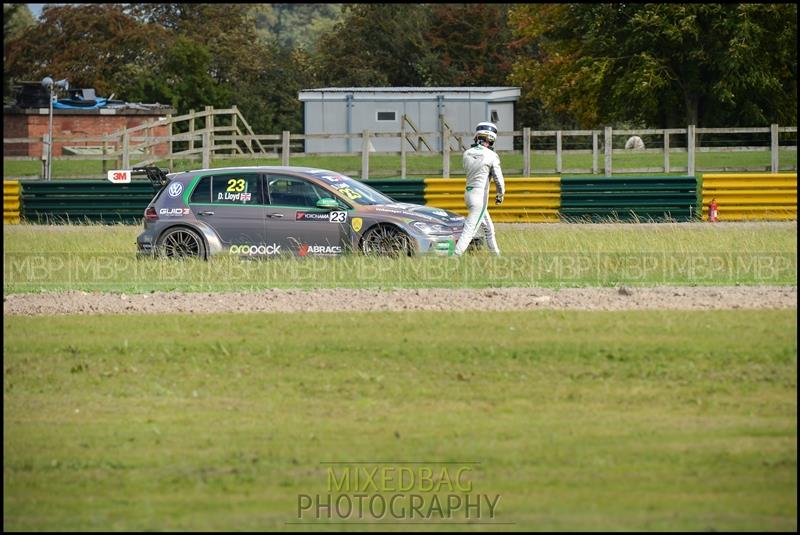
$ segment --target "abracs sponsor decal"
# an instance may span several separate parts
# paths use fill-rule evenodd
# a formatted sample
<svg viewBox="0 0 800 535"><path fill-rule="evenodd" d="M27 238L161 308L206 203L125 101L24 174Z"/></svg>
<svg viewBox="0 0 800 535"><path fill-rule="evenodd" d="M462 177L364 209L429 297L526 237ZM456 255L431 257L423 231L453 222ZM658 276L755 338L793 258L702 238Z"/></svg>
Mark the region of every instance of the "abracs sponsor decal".
<svg viewBox="0 0 800 535"><path fill-rule="evenodd" d="M308 255L316 255L320 256L331 255L338 255L342 253L342 246L319 245L301 244L298 253L299 256L304 257Z"/></svg>

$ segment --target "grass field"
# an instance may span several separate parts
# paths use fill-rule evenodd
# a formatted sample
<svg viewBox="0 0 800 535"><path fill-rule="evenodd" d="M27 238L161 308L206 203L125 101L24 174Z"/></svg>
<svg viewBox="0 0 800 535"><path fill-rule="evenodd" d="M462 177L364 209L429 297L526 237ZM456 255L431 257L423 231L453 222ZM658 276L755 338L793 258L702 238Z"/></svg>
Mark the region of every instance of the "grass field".
<svg viewBox="0 0 800 535"><path fill-rule="evenodd" d="M4 318L4 530L258 530L313 529L315 525L297 524L298 495L327 493L326 462L384 462L383 467L402 461L471 463L472 492L500 496L494 518L482 517L482 529L579 530L785 530L797 530L797 411L796 310L786 311L650 312L581 312L533 311L506 313L261 314ZM384 528L415 530L405 519ZM337 525L337 529L376 529L376 525ZM473 528L450 524L445 529Z"/></svg>
<svg viewBox="0 0 800 535"><path fill-rule="evenodd" d="M696 155L696 168L761 167L763 171L770 169L770 152L766 150L762 152L701 152ZM290 165L324 168L355 176L361 176L361 154L343 156L295 156L290 158ZM87 177L105 178L101 161L62 161L54 160L52 170L54 178ZM614 154L612 162L613 169L616 174L626 168L663 167L663 155L658 153L631 153L629 154ZM408 154L407 175L411 177L441 177L442 161L441 155L422 155ZM382 155L371 155L369 161L370 178L400 177L400 156ZM41 172L41 161L8 161L4 160L3 173L5 179L40 176ZM211 161L211 167L222 167L264 165L281 165L280 157L261 159L219 159ZM554 153L550 155L533 154L531 166L533 174L553 174L556 166L556 158ZM524 168L522 153L516 154L500 154L503 168L508 176L519 176ZM564 155L562 164L564 169L592 169L592 154ZM779 160L781 168L797 166L797 151L780 149ZM201 168L201 161L174 160L171 170L177 171ZM687 152L670 154L670 167L687 167ZM453 153L451 157L451 176L458 176L462 172L461 153ZM601 170L605 167L602 153L597 164ZM119 164L109 161L107 169L119 168ZM157 165L168 166L168 161L160 161Z"/></svg>
<svg viewBox="0 0 800 535"><path fill-rule="evenodd" d="M134 256L136 235L142 230L136 226L81 225L48 227L34 225L4 226L4 292L19 292L67 289L143 292L161 290L212 291L242 289L349 287L372 288L403 287L540 287L681 284L796 284L797 228L795 223L737 224L694 224L611 225L549 224L522 226L505 225L498 228L498 243L505 256L497 258L481 254L457 260L453 258L378 259L353 256L342 258L273 259L249 262L222 256L207 262L167 262L159 260L137 260Z"/></svg>

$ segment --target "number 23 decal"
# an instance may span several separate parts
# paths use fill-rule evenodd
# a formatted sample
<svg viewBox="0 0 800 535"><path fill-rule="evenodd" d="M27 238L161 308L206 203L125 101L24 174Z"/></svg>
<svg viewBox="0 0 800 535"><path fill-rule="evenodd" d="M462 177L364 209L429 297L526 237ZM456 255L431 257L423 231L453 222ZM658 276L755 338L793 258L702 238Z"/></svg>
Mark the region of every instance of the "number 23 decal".
<svg viewBox="0 0 800 535"><path fill-rule="evenodd" d="M347 218L347 211L335 211L330 213L330 217L329 221L332 223L342 223L346 222Z"/></svg>
<svg viewBox="0 0 800 535"><path fill-rule="evenodd" d="M231 192L240 192L244 191L245 187L245 179L229 179L227 183L227 187L226 191Z"/></svg>

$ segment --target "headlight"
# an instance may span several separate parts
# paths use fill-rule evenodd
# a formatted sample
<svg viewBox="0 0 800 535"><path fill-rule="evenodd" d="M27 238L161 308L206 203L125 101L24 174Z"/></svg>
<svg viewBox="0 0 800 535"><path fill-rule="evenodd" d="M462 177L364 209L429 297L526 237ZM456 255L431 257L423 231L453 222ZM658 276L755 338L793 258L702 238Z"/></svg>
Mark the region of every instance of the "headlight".
<svg viewBox="0 0 800 535"><path fill-rule="evenodd" d="M416 228L426 234L430 234L434 235L439 234L450 234L451 231L438 224L431 225L423 222L414 222L413 225Z"/></svg>

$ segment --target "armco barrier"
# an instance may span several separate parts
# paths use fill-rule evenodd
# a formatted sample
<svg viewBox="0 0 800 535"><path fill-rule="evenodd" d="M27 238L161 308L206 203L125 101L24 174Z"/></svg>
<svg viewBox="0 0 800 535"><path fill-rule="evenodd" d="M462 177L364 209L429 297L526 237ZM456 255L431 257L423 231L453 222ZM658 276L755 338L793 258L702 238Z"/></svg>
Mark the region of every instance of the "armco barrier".
<svg viewBox="0 0 800 535"><path fill-rule="evenodd" d="M364 180L362 182L387 195L399 202L404 202L418 204L425 204L425 198L424 193L425 185L423 179L375 179L371 180Z"/></svg>
<svg viewBox="0 0 800 535"><path fill-rule="evenodd" d="M118 184L97 180L64 180L47 182L37 181L22 181L22 214L26 220L39 223L60 222L78 222L129 223L140 222L143 217L144 211L156 192L149 181L135 181L128 184Z"/></svg>
<svg viewBox="0 0 800 535"><path fill-rule="evenodd" d="M22 182L22 214L27 220L40 223L63 222L138 223L155 192L150 182L136 181L124 185L96 180L63 180L50 182L34 181ZM423 179L396 180L395 179L364 181L369 185L400 202L425 204ZM17 199L16 207L18 222L20 205ZM6 200L5 207L12 206Z"/></svg>
<svg viewBox="0 0 800 535"><path fill-rule="evenodd" d="M560 177L533 177L529 178L505 178L506 193L503 205L494 205L495 187L491 182L488 209L493 221L498 222L558 222L560 201ZM425 178L424 204L453 211L463 215L467 214L464 198L466 178Z"/></svg>
<svg viewBox="0 0 800 535"><path fill-rule="evenodd" d="M20 221L20 185L18 181L8 180L3 180L3 187L4 215L4 224L18 224Z"/></svg>
<svg viewBox="0 0 800 535"><path fill-rule="evenodd" d="M719 220L784 220L797 218L797 173L749 173L723 174L703 174L702 179L702 219L708 220L709 205L712 199L716 200Z"/></svg>
<svg viewBox="0 0 800 535"><path fill-rule="evenodd" d="M599 221L617 220L628 221L655 221L672 220L683 221L697 219L697 179L691 175L677 177L629 177L621 178L613 177L561 178L561 206L560 211L562 218L568 221L578 220Z"/></svg>

